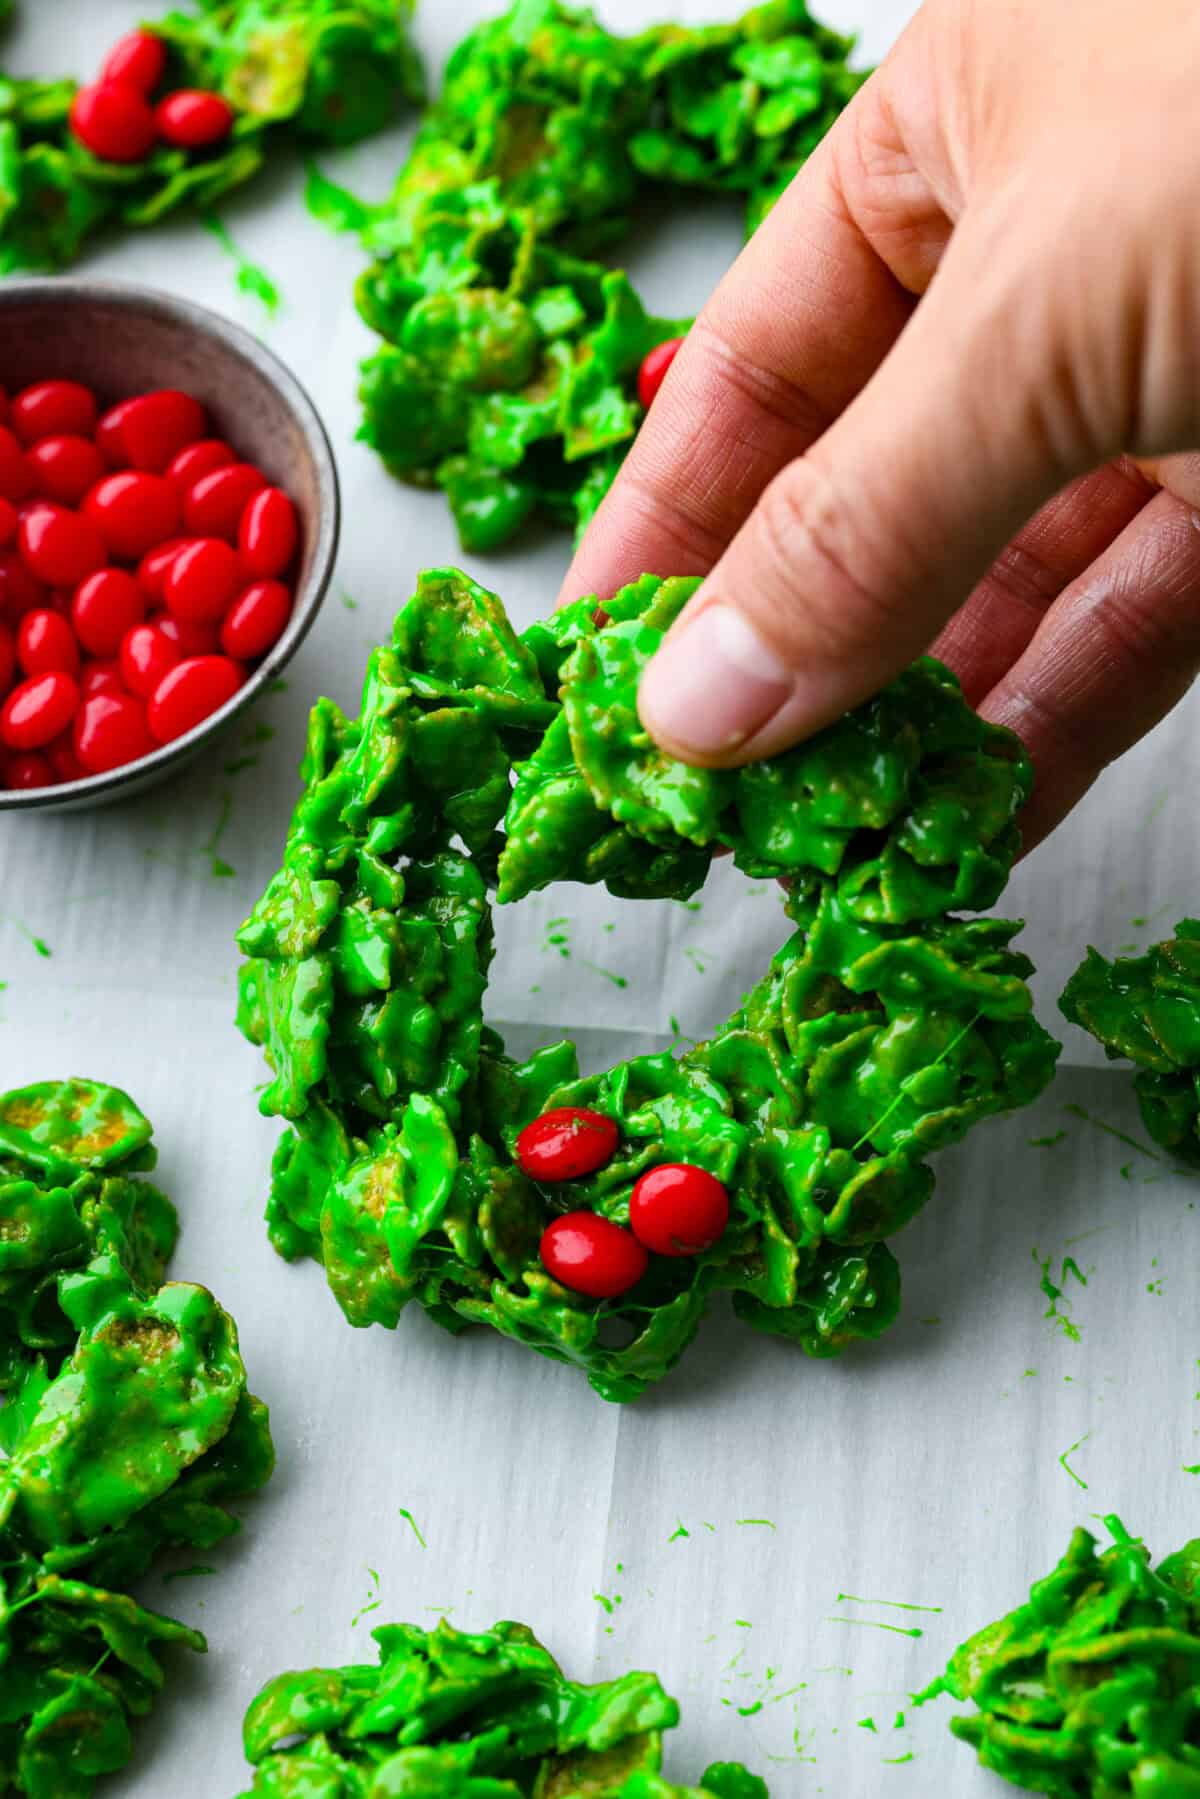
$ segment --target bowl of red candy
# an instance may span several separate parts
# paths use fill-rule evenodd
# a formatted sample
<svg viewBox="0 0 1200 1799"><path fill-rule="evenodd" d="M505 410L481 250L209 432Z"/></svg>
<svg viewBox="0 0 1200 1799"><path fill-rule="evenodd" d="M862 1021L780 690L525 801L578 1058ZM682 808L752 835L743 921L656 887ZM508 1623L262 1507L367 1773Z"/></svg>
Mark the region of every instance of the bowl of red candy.
<svg viewBox="0 0 1200 1799"><path fill-rule="evenodd" d="M291 372L249 332L190 301L119 284L57 278L6 282L0 289L0 810L70 810L106 803L152 785L201 753L208 741L278 677L314 621L330 581L339 531L339 485L329 440L312 403Z"/></svg>

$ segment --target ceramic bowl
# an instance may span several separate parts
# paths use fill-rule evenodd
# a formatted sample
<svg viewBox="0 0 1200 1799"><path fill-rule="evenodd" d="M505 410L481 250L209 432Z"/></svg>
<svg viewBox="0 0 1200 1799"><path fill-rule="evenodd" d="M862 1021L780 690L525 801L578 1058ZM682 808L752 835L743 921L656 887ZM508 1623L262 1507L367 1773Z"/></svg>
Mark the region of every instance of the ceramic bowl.
<svg viewBox="0 0 1200 1799"><path fill-rule="evenodd" d="M206 405L212 430L289 494L299 513L302 534L293 613L284 633L232 699L193 730L137 762L86 779L34 791L0 791L0 811L43 812L82 810L124 799L158 783L201 755L283 670L309 631L324 599L333 570L339 534L340 504L336 465L326 431L310 398L291 371L255 337L232 321L187 300L139 286L97 280L57 278L5 280L0 286L0 384L11 393L40 379L73 378L93 388L103 408L139 392L167 387L185 390Z"/></svg>

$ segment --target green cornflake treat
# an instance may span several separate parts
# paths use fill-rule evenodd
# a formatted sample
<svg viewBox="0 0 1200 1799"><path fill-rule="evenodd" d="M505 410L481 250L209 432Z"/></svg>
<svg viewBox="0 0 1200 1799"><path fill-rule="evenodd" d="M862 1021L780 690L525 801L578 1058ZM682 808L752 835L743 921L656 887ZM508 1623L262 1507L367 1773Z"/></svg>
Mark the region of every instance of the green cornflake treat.
<svg viewBox="0 0 1200 1799"><path fill-rule="evenodd" d="M1058 1001L1063 1015L1092 1034L1102 1044L1109 1059L1128 1059L1139 1066L1134 1081L1144 1123L1151 1136L1182 1162L1200 1168L1200 921L1186 918L1177 924L1174 938L1153 946L1144 956L1107 960L1092 947Z"/></svg>
<svg viewBox="0 0 1200 1799"><path fill-rule="evenodd" d="M289 1799L302 1793L325 1799L381 1799L392 1794L424 1799L770 1799L765 1783L736 1763L715 1764L696 1787L679 1787L661 1778L663 1734L679 1722L679 1709L653 1674L635 1673L591 1687L571 1683L526 1626L506 1621L483 1633L460 1632L444 1621L430 1632L409 1624L387 1625L373 1632L379 1663L285 1674L270 1682L249 1707L244 1726L245 1754L256 1770L253 1785L240 1799Z"/></svg>
<svg viewBox="0 0 1200 1799"><path fill-rule="evenodd" d="M552 0L519 0L506 13L469 33L449 60L442 95L428 112L388 203L370 210L363 240L376 259L357 285L358 310L385 345L362 366L363 436L397 477L446 492L465 549L484 553L511 539L534 514L582 530L602 500L645 415L637 391L638 370L651 349L686 332L690 320L650 317L624 274L596 258L629 229L639 203L661 204L660 184L747 193L754 224L819 140L864 78L847 68L852 42L814 24L800 0L772 0L731 25L696 29L668 26L627 39L607 31L588 10Z"/></svg>
<svg viewBox="0 0 1200 1799"><path fill-rule="evenodd" d="M158 1658L162 1646L207 1647L199 1633L136 1604L126 1590L166 1547L210 1548L240 1527L228 1506L264 1485L274 1461L266 1407L249 1393L233 1322L204 1288L164 1280L179 1227L171 1201L136 1173L154 1165L150 1123L124 1092L79 1079L44 1083L0 1095L0 1790L40 1799L87 1799L98 1776L121 1769L132 1755L131 1722L149 1710L165 1677Z"/></svg>
<svg viewBox="0 0 1200 1799"><path fill-rule="evenodd" d="M198 0L189 11L173 11L145 27L165 41L171 54L164 89L194 87L221 93L236 113L231 137L211 149L195 151L160 145L138 164L99 161L76 137L68 121L77 83L0 77L0 274L20 269L60 269L75 261L90 238L104 229L148 227L179 207L208 208L259 173L273 147L288 142L347 144L377 132L392 120L402 98L417 102L423 93L420 69L406 29L412 0Z"/></svg>
<svg viewBox="0 0 1200 1799"><path fill-rule="evenodd" d="M1032 1587L1028 1603L971 1638L955 1652L943 1676L917 1699L921 1703L944 1692L979 1709L951 1721L952 1732L977 1750L982 1765L1016 1786L1063 1799L1118 1799L1122 1795L1184 1799L1200 1793L1200 1538L1152 1569L1148 1550L1113 1517L1105 1518L1113 1543L1101 1554L1090 1531L1077 1529L1058 1568Z"/></svg>
<svg viewBox="0 0 1200 1799"><path fill-rule="evenodd" d="M549 1356L578 1364L605 1398L630 1400L672 1368L696 1331L713 1291L731 1290L739 1317L823 1357L885 1331L899 1308L899 1270L886 1244L932 1193L927 1153L961 1138L977 1119L1030 1102L1050 1078L1059 1048L1032 1018L1028 960L1009 947L1018 925L952 915L995 903L1019 844L1013 820L1030 791L1031 769L1014 736L977 718L947 670L928 659L818 737L763 766L719 774L670 761L642 731L633 705L638 676L696 582L645 577L604 605L582 600L517 636L496 597L459 572L429 570L369 664L358 718L317 702L283 864L243 928L239 1023L273 1070L261 1109L291 1123L277 1150L267 1223L279 1253L318 1259L348 1320L391 1328L412 1299L452 1332L483 1323ZM492 944L492 909L562 879L604 883L622 898L689 897L722 846L754 877L787 877L793 934L735 1014L709 1041L581 1077L573 1044L561 1042L517 1063L482 1018ZM583 1208L625 1227L635 1180L656 1163L694 1163L726 1185L731 1215L723 1237L699 1255L655 1256L634 1289L601 1305L551 1278L538 1252L544 1229L561 1213ZM522 1129L559 1106L601 1111L619 1127L616 1156L587 1178L539 1186L514 1153Z"/></svg>

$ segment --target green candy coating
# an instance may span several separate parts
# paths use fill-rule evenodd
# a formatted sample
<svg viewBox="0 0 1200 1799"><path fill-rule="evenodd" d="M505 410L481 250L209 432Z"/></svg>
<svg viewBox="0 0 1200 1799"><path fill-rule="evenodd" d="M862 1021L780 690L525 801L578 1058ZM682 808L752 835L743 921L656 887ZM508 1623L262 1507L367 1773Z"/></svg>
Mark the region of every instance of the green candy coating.
<svg viewBox="0 0 1200 1799"><path fill-rule="evenodd" d="M104 229L148 227L179 207L208 208L258 174L276 142L351 143L380 130L394 118L400 96L419 101L424 83L407 31L408 0L201 0L190 12L173 11L146 26L167 43L170 52L169 87L194 87L221 93L238 115L231 138L212 152L196 153L160 144L139 164L116 164L96 159L70 129L69 117L77 83L0 77L0 273L21 269L59 270L75 261L90 238Z"/></svg>
<svg viewBox="0 0 1200 1799"><path fill-rule="evenodd" d="M136 1604L125 1591L166 1547L212 1547L239 1528L229 1504L264 1485L274 1460L266 1408L248 1392L234 1324L204 1288L163 1280L179 1227L172 1202L136 1173L155 1164L149 1121L122 1091L91 1081L48 1082L0 1095L0 1790L39 1799L89 1799L96 1777L123 1767L132 1753L131 1721L149 1710L164 1678L157 1654L165 1644L205 1649L199 1633Z"/></svg>
<svg viewBox="0 0 1200 1799"><path fill-rule="evenodd" d="M241 932L240 1028L264 1048L274 1076L260 1106L292 1124L277 1150L267 1222L278 1251L318 1258L349 1321L391 1327L412 1299L452 1332L478 1322L582 1369L605 1398L630 1400L673 1367L697 1329L712 1291L731 1290L739 1317L823 1357L884 1331L899 1307L899 1271L884 1241L921 1209L934 1185L925 1155L962 1137L978 1118L1029 1102L1051 1077L1058 1048L1032 1018L1027 960L1009 947L1017 925L948 916L949 905L990 906L1018 844L1013 818L1029 792L1030 768L1013 736L976 718L946 670L927 660L819 737L758 770L716 775L671 762L646 738L633 708L638 675L695 583L646 577L604 605L579 601L518 637L496 597L454 570L429 570L397 618L392 641L371 654L357 720L317 702L284 862ZM722 843L755 875L787 877L793 934L726 1026L682 1055L645 1055L586 1078L565 1041L516 1063L481 1016L492 949L491 909L559 879L598 881L631 898L695 892ZM732 1220L722 1240L699 1258L657 1258L633 1292L600 1308L552 1280L538 1258L541 1233L560 1209L591 1208L624 1225L635 1179L656 1162L684 1160L705 1167L729 1188ZM537 1187L513 1160L518 1132L547 1109L592 1106L618 1122L621 1148L609 1166L563 1191Z"/></svg>
<svg viewBox="0 0 1200 1799"><path fill-rule="evenodd" d="M1104 1519L1114 1542L1101 1553L1091 1532L1078 1528L1056 1570L1032 1587L1028 1602L959 1646L942 1677L917 1699L919 1704L943 1692L978 1709L951 1721L952 1732L977 1750L982 1765L1016 1786L1062 1799L1187 1799L1200 1791L1200 1538L1152 1569L1147 1549L1111 1517Z"/></svg>
<svg viewBox="0 0 1200 1799"><path fill-rule="evenodd" d="M1176 925L1174 938L1154 945L1141 957L1119 957L1109 962L1094 948L1069 981L1058 1003L1066 1018L1087 1030L1102 1044L1109 1059L1128 1059L1139 1066L1133 1082L1144 1122L1152 1137L1182 1162L1200 1168L1200 921L1185 918Z"/></svg>
<svg viewBox="0 0 1200 1799"><path fill-rule="evenodd" d="M504 14L472 30L451 55L440 99L428 111L388 202L368 210L363 242L375 259L357 284L358 310L385 343L362 367L363 436L397 477L445 491L465 549L484 553L510 540L533 514L582 530L602 500L645 415L637 393L638 370L650 349L687 331L690 320L650 317L625 274L595 258L631 228L638 205L661 198L661 185L746 194L753 228L865 78L847 68L852 42L814 23L802 0L771 0L732 24L695 29L671 25L626 38L604 29L589 10L553 0L518 0Z"/></svg>
<svg viewBox="0 0 1200 1799"><path fill-rule="evenodd" d="M289 1673L272 1680L251 1704L243 1726L246 1757L255 1767L254 1785L240 1799L387 1799L392 1795L423 1799L770 1799L765 1783L735 1763L714 1764L697 1788L673 1786L661 1777L663 1734L679 1722L679 1709L652 1674L635 1673L593 1687L571 1683L526 1626L504 1621L488 1632L462 1633L444 1621L432 1632L404 1623L374 1630L379 1664Z"/></svg>

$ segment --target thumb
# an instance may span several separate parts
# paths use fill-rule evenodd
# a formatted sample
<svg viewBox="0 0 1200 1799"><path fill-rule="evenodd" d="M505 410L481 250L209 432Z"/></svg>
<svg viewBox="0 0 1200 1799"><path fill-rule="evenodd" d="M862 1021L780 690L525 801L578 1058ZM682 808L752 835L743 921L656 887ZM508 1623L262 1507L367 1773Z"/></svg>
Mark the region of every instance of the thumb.
<svg viewBox="0 0 1200 1799"><path fill-rule="evenodd" d="M862 701L924 651L1019 527L1068 480L1104 459L1105 448L1088 442L1051 319L1044 257L1040 279L1027 283L1004 273L998 257L968 248L961 224L931 288L876 374L832 427L773 480L643 675L638 706L644 725L664 747L691 763L730 767L778 753Z"/></svg>

